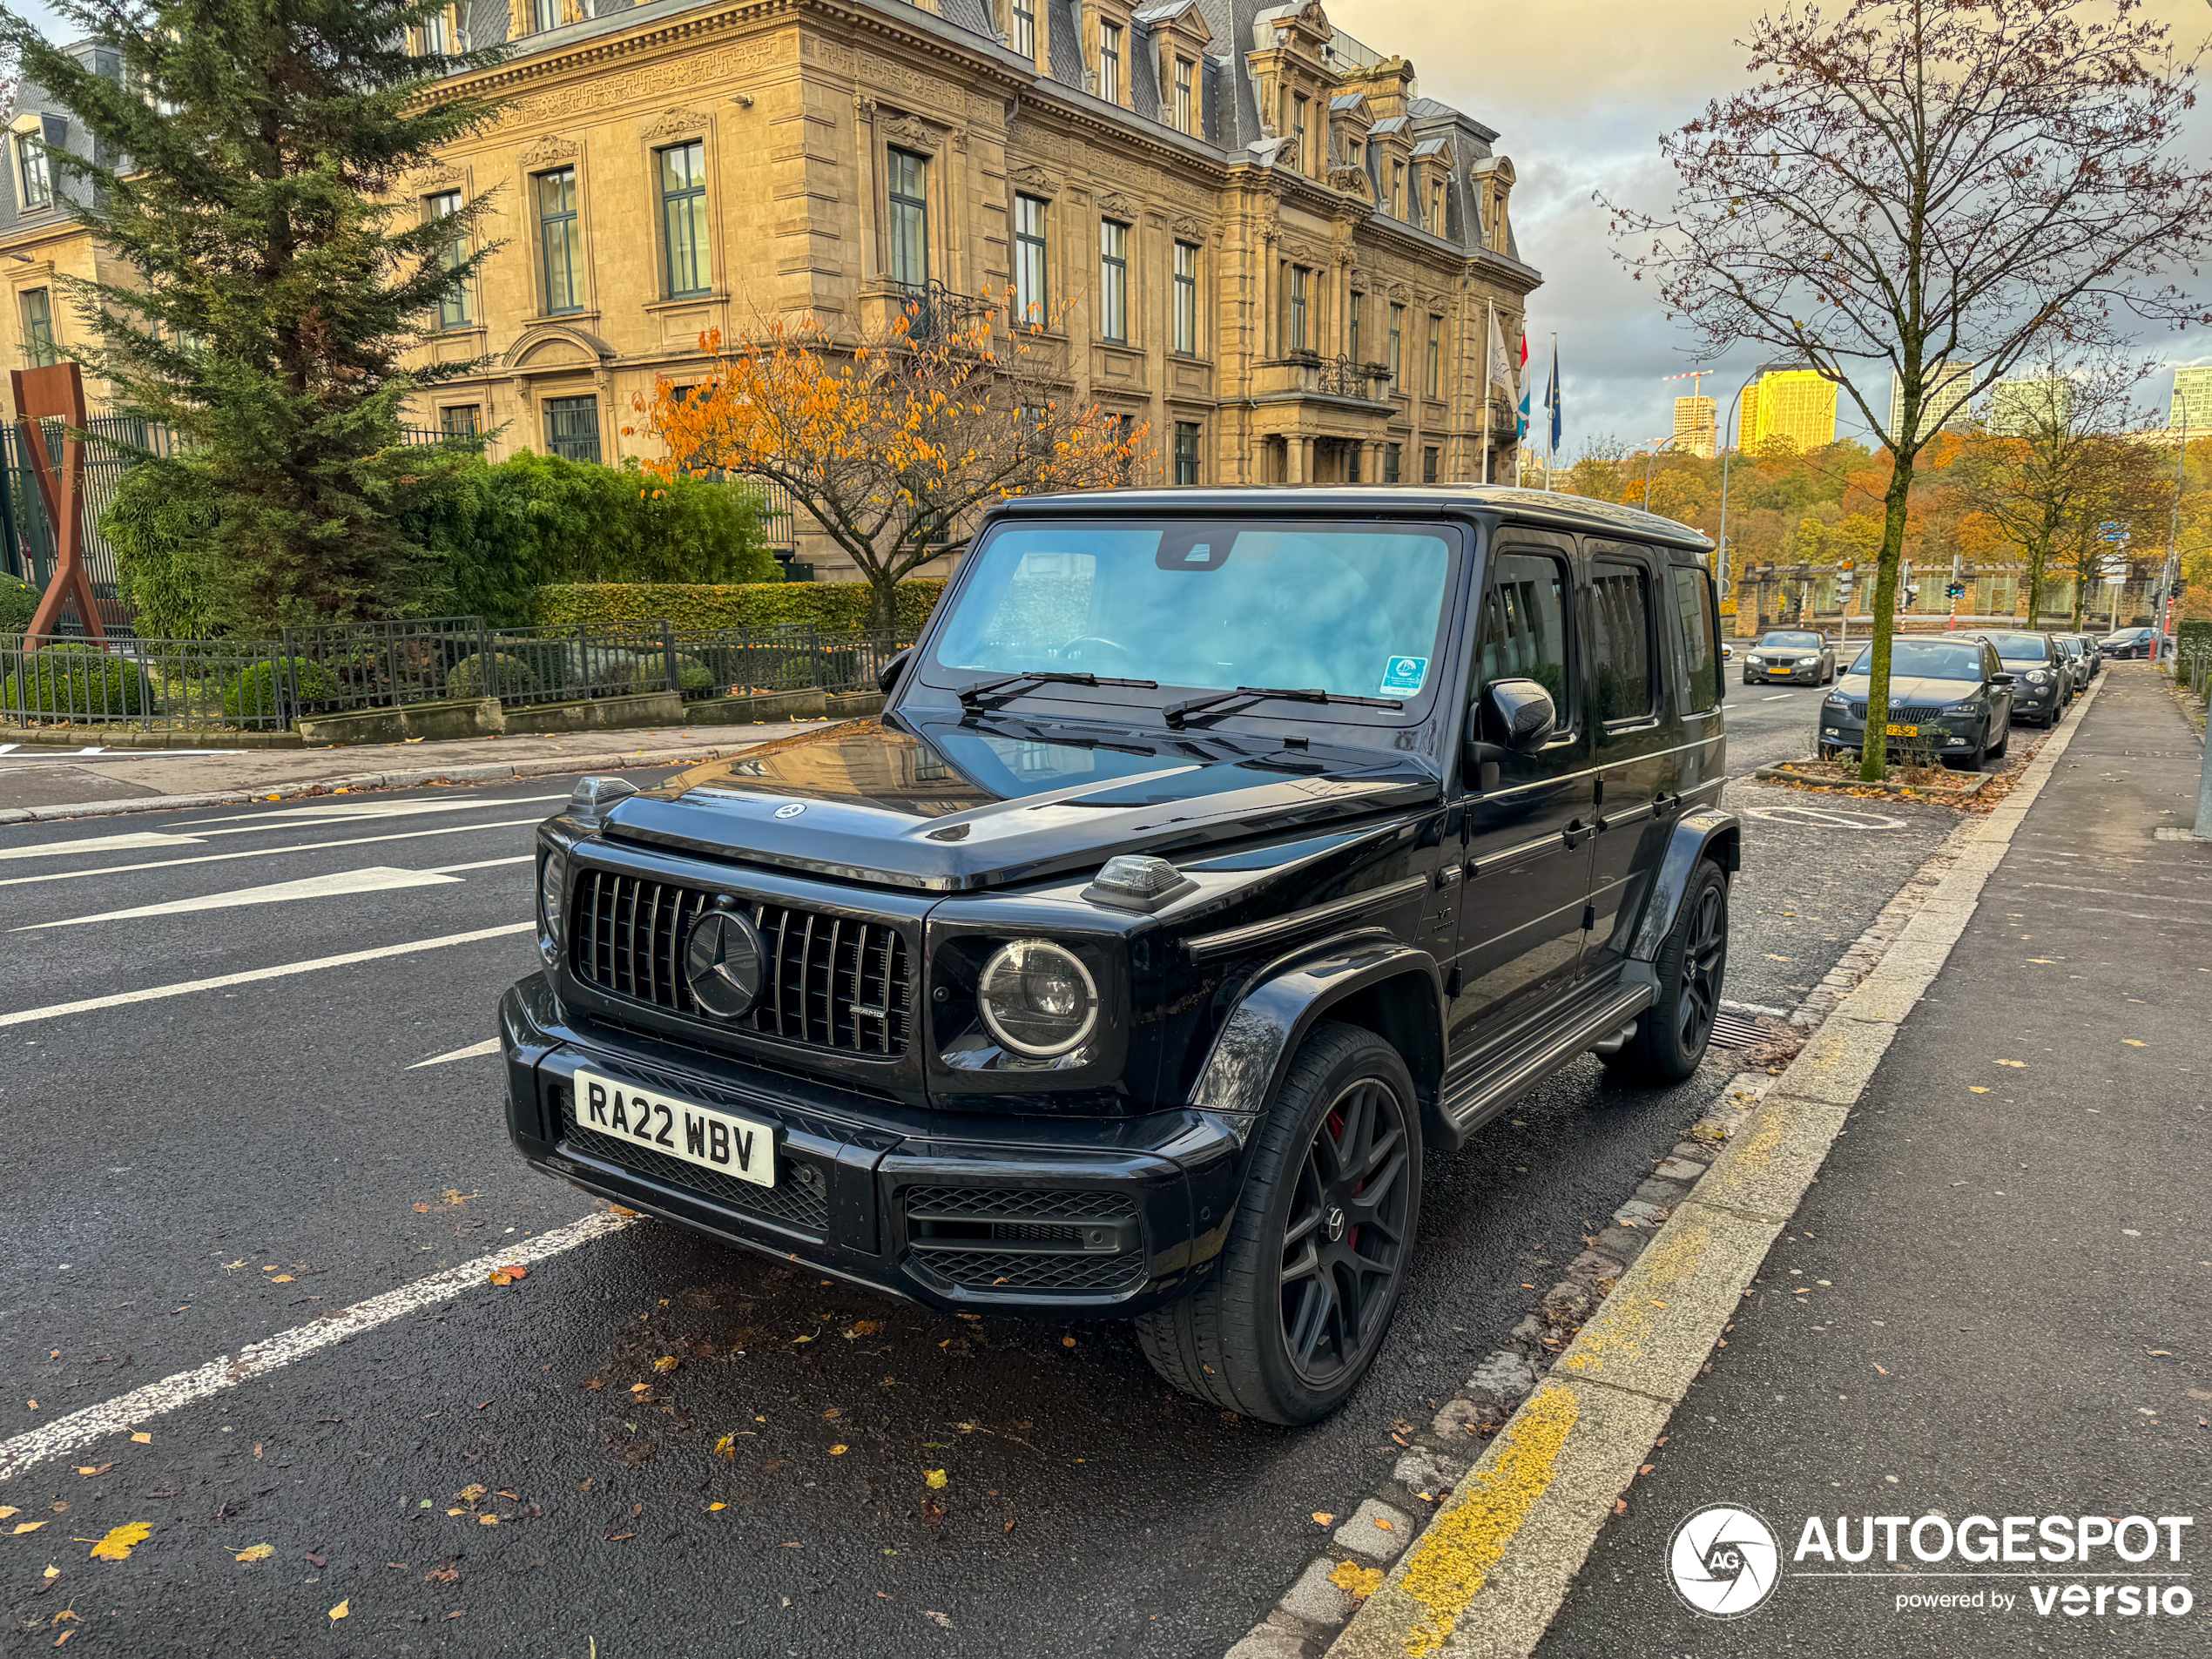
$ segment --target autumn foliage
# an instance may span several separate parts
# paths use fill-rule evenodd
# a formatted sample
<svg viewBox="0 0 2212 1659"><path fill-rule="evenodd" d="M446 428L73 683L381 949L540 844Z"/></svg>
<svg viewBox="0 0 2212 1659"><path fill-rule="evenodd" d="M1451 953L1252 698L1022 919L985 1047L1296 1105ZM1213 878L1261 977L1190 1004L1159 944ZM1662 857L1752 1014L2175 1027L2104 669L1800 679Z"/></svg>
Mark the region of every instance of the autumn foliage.
<svg viewBox="0 0 2212 1659"><path fill-rule="evenodd" d="M918 301L859 339L839 337L812 317L774 320L725 346L718 330L701 338L715 363L704 382L680 387L664 378L635 401L644 429L665 442L667 456L647 466L664 478L683 472L745 475L779 483L857 565L873 590L875 625L893 626L893 589L909 570L964 543L982 508L1009 496L1098 488L1127 482L1146 428L1072 399L1050 362L1051 339L1038 329L1007 324L1005 306L986 300L949 314Z"/></svg>

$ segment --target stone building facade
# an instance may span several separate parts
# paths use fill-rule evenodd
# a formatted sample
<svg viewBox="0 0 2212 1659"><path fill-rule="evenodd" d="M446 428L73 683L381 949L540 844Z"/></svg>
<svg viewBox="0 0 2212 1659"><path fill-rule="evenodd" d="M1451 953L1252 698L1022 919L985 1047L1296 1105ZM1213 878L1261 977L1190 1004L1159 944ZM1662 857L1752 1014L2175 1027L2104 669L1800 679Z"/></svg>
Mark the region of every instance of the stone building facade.
<svg viewBox="0 0 2212 1659"><path fill-rule="evenodd" d="M1249 0L464 0L444 21L455 38L511 44L508 61L456 82L506 106L497 123L404 182L410 210L431 217L486 192L493 204L475 233L495 248L466 293L433 320L427 355L487 364L421 400L421 422L491 434L495 455L526 447L615 462L652 447L632 426L634 396L705 374L703 333L737 336L781 315L857 332L919 300L928 308L1009 292L1046 321L1052 361L1076 395L1149 429L1138 482L1457 482L1514 476L1514 408L1507 385L1484 384L1490 327L1510 346L1540 273L1520 259L1510 218L1514 168L1480 121L1418 93L1413 64L1335 30L1318 1L1260 7ZM93 250L23 209L12 147L10 199L0 202L0 248L90 273ZM34 273L4 260L17 292L0 331L24 361Z"/></svg>

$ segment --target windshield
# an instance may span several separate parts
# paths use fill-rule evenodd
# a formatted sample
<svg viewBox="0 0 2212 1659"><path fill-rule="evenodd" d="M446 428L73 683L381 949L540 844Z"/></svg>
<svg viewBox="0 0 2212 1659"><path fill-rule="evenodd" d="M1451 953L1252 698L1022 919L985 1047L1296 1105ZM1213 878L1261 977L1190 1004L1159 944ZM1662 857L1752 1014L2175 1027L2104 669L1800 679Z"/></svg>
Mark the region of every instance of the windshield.
<svg viewBox="0 0 2212 1659"><path fill-rule="evenodd" d="M1919 678L1980 683L1984 676L1980 648L1971 642L1898 640L1892 642L1891 671L1893 678ZM1864 650L1849 671L1855 676L1871 673L1871 649Z"/></svg>
<svg viewBox="0 0 2212 1659"><path fill-rule="evenodd" d="M1793 631L1774 631L1764 635L1758 643L1762 647L1809 650L1819 650L1824 643L1823 637L1816 632Z"/></svg>
<svg viewBox="0 0 2212 1659"><path fill-rule="evenodd" d="M2050 660L2050 644L2044 635L2029 633L1990 634L1984 637L1997 649L2001 658L2007 661L2045 662Z"/></svg>
<svg viewBox="0 0 2212 1659"><path fill-rule="evenodd" d="M971 556L956 607L934 645L935 663L961 676L1050 671L1157 681L1163 688L1290 687L1413 704L1432 685L1457 535L1447 528L1301 523L1085 522L1002 525Z"/></svg>

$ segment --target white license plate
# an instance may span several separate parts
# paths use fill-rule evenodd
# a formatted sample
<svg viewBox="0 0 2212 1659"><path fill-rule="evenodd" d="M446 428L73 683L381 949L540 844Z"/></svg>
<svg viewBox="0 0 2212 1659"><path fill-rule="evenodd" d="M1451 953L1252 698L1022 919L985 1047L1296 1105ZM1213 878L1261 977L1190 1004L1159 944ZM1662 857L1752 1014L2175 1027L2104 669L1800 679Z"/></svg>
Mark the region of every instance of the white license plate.
<svg viewBox="0 0 2212 1659"><path fill-rule="evenodd" d="M659 1153L765 1187L774 1186L776 1131L772 1125L581 1068L573 1076L576 1119L581 1127L650 1148Z"/></svg>

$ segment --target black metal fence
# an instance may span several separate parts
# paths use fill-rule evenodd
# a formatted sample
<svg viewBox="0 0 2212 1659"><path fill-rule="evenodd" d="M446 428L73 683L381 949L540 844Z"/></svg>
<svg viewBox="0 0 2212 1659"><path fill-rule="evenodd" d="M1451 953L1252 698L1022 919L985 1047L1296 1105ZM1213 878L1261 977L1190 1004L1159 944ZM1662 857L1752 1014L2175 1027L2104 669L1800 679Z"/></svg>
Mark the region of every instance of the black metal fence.
<svg viewBox="0 0 2212 1659"><path fill-rule="evenodd" d="M687 701L772 692L874 691L880 667L911 638L889 631L827 633L810 627L678 629L658 624L611 627L494 628L477 617L443 617L291 629L277 640L160 641L120 637L102 646L78 637L0 636L0 725L88 725L136 731L285 730L304 717L462 699L494 698L512 708L672 691Z"/></svg>

